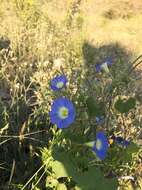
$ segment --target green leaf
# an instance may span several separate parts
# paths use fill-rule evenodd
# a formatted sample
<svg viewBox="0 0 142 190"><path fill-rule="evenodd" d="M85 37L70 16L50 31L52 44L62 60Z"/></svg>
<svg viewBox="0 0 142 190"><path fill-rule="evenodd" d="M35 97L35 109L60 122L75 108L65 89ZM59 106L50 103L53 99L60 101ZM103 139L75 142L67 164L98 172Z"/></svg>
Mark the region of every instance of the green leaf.
<svg viewBox="0 0 142 190"><path fill-rule="evenodd" d="M57 178L64 177L68 177L68 173L66 168L64 167L63 163L57 160L56 160L52 162L51 161L50 165L52 168L52 169L54 172ZM68 163L66 163L67 165L67 167L70 171L71 169L71 167L70 169L71 165L68 165ZM65 160L63 161L65 162Z"/></svg>
<svg viewBox="0 0 142 190"><path fill-rule="evenodd" d="M84 145L90 148L92 148L94 145L94 141L89 141L91 142L84 143Z"/></svg>
<svg viewBox="0 0 142 190"><path fill-rule="evenodd" d="M59 183L58 180L53 178L54 177L49 176L48 178L47 176L46 183L46 187L54 188L58 186Z"/></svg>
<svg viewBox="0 0 142 190"><path fill-rule="evenodd" d="M72 160L69 159L69 155L65 152L61 150L59 151L55 149L54 148L53 155L54 161L52 161L49 165L51 168L52 166L52 169L56 176L56 178L64 177L68 177L70 176L69 173L73 174L74 176L76 168L75 165Z"/></svg>
<svg viewBox="0 0 142 190"><path fill-rule="evenodd" d="M104 104L102 102L98 104L97 103L94 99L93 97L88 97L86 101L87 107L88 109L88 113L90 117L95 116L100 116L104 115L104 111L105 113L104 108Z"/></svg>
<svg viewBox="0 0 142 190"><path fill-rule="evenodd" d="M65 130L61 133L65 136L64 137L69 139L73 142L78 143L82 143L86 142L86 138L80 134L74 134L69 131L65 131Z"/></svg>
<svg viewBox="0 0 142 190"><path fill-rule="evenodd" d="M95 169L97 168L93 166L93 167L88 168L88 171L83 173L79 175L78 176L77 180L79 188L80 186L81 188L81 190L92 190L97 189L102 190L107 189L116 190L118 185L116 179L108 179L104 178L103 174L102 173L99 169Z"/></svg>
<svg viewBox="0 0 142 190"><path fill-rule="evenodd" d="M75 185L75 190L82 190L80 187L76 186Z"/></svg>
<svg viewBox="0 0 142 190"><path fill-rule="evenodd" d="M135 96L138 102L139 101L141 104L142 102L142 94L136 94L136 96Z"/></svg>
<svg viewBox="0 0 142 190"><path fill-rule="evenodd" d="M132 161L133 157L133 154L136 154L139 150L139 148L137 144L131 142L125 150L124 148L121 152L121 156L123 161L126 162Z"/></svg>
<svg viewBox="0 0 142 190"><path fill-rule="evenodd" d="M67 188L65 184L59 184L58 183L57 190L67 190Z"/></svg>
<svg viewBox="0 0 142 190"><path fill-rule="evenodd" d="M117 100L115 100L114 107L117 111L121 113L125 113L129 112L129 110L133 109L135 107L136 103L136 99L132 97L129 97L129 98L122 96L124 97L118 97L120 98L116 97Z"/></svg>
<svg viewBox="0 0 142 190"><path fill-rule="evenodd" d="M97 168L93 166L88 168L88 170L84 172L79 170L78 169L76 162L76 158L67 152L63 151L64 152L59 152L56 148L53 153L53 156L54 160L50 165L57 178L64 177L72 177L73 181L75 181L77 184L77 189L86 190L92 190L97 189L102 190L107 189L116 190L118 185L116 179L108 179L104 178L103 173Z"/></svg>
<svg viewBox="0 0 142 190"><path fill-rule="evenodd" d="M131 142L128 146L127 149L127 150L130 154L135 153L139 151L139 146L136 144Z"/></svg>

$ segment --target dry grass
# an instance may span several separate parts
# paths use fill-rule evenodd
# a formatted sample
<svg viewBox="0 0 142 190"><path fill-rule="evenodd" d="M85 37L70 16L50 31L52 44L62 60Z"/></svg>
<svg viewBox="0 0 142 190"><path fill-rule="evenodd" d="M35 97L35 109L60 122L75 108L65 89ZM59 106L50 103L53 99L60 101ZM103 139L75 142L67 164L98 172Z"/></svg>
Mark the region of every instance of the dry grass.
<svg viewBox="0 0 142 190"><path fill-rule="evenodd" d="M86 2L83 6L85 15L86 15L85 19L86 27L87 34L88 34L86 38L90 40L90 41L93 40L95 45L99 46L103 44L115 43L115 42L119 43L129 51L133 52L133 54L139 54L142 52L141 39L142 32L140 22L141 24L142 14L142 2L140 1L132 1L124 0L126 1L118 0L117 1L111 0L90 1L92 0Z"/></svg>
<svg viewBox="0 0 142 190"><path fill-rule="evenodd" d="M84 18L84 29L86 32L86 40L93 41L94 46L100 46L105 44L114 43L119 43L129 51L133 52L133 54L140 54L142 51L142 37L141 39L142 34L141 25L140 25L142 17L142 2L139 0L137 2L129 0L84 0L83 2L82 0L81 13ZM1 23L0 27L1 35L6 35L11 39L13 47L20 44L21 39L23 42L23 36L28 35L35 50L39 43L38 39L36 38L40 39L40 45L43 51L45 44L41 45L41 41L45 43L46 37L46 21L48 16L54 22L58 25L62 24L67 16L69 7L72 2L67 0L61 1L54 0L50 1L44 0L39 2L39 7L40 5L39 12L40 16L39 17L40 20L36 29L37 30L26 30L24 20L27 17L26 12L20 15L20 18L17 14L16 8L12 2L13 1L2 1L1 6L0 13L1 17ZM35 41L35 43L32 42Z"/></svg>
<svg viewBox="0 0 142 190"><path fill-rule="evenodd" d="M86 74L83 67L81 67L88 58L89 57L90 62L93 63L101 60L108 56L115 54L115 50L120 51L120 55L129 59L142 53L142 28L141 24L142 16L142 0L133 1L135 0L82 0L81 5L75 15L71 26L67 27L68 21L70 17L70 10L73 0L0 0L0 37L3 36L10 39L12 55L10 58L6 59L0 71L2 74L2 78L0 86L0 99L7 95L11 95L12 101L10 99L15 117L19 121L12 124L12 130L17 133L25 121L28 122L29 118L24 117L23 112L23 107L29 108L29 104L35 103L42 109L36 110L41 116L44 111L48 112L49 105L43 105L42 105L46 99L47 104L52 94L46 94L49 86L49 81L52 75L56 73L58 69L56 69L54 63L63 60L63 68L67 75L67 76L74 75L78 72L80 76ZM76 83L73 88L76 89L81 86L79 82L71 78L70 84ZM21 107L21 112L14 113L16 109L13 105L14 103L17 108ZM25 96L24 99L20 100L22 92ZM89 53L83 52L82 49L89 50ZM30 99L32 95L34 96L33 100ZM23 106L19 100L23 101ZM3 91L5 95L1 95Z"/></svg>

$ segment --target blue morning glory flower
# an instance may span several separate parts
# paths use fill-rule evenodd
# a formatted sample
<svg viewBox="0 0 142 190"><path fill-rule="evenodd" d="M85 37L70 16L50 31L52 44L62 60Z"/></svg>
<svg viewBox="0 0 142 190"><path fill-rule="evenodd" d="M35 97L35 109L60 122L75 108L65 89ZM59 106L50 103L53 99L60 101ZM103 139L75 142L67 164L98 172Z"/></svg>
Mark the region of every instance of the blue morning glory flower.
<svg viewBox="0 0 142 190"><path fill-rule="evenodd" d="M113 64L111 63L113 63L111 58L107 58L107 60L106 58L102 64L97 64L95 65L96 71L97 72L101 72L102 70L108 73L109 72L109 68L107 68Z"/></svg>
<svg viewBox="0 0 142 190"><path fill-rule="evenodd" d="M104 116L97 116L96 119L96 123L100 125L104 123L105 119L104 120Z"/></svg>
<svg viewBox="0 0 142 190"><path fill-rule="evenodd" d="M121 146L126 148L130 143L129 141L122 138L122 137L119 136L115 138L116 143Z"/></svg>
<svg viewBox="0 0 142 190"><path fill-rule="evenodd" d="M57 76L51 80L51 86L52 90L57 91L58 91L65 87L67 82L67 79L65 75L59 75L61 76Z"/></svg>
<svg viewBox="0 0 142 190"><path fill-rule="evenodd" d="M103 133L105 132L98 132L96 135L96 140L93 147L93 150L100 159L100 160L104 160L106 156L108 148L108 141L105 134Z"/></svg>
<svg viewBox="0 0 142 190"><path fill-rule="evenodd" d="M53 103L51 107L51 112L49 114L51 119L51 123L56 124L58 128L65 128L69 127L69 125L73 123L75 119L75 109L71 101L70 101L66 98L61 97L57 99L56 99Z"/></svg>
<svg viewBox="0 0 142 190"><path fill-rule="evenodd" d="M101 64L96 63L98 64L95 65L96 71L97 72L101 72Z"/></svg>

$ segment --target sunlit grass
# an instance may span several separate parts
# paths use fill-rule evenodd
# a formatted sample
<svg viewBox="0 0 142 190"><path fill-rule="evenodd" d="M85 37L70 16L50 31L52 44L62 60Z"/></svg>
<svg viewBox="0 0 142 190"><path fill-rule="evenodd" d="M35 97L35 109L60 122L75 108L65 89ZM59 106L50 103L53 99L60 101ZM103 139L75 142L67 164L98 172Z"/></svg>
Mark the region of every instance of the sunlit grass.
<svg viewBox="0 0 142 190"><path fill-rule="evenodd" d="M84 11L86 16L85 19L86 29L88 34L86 38L94 41L94 44L97 45L107 44L111 42L118 42L128 50L132 51L134 54L138 54L142 51L141 44L141 38L142 32L141 28L140 21L142 18L142 6L140 1L133 3L130 1L116 1L110 0L112 1L91 1L84 3ZM116 18L114 17L111 19L105 17L104 13L110 10L114 11L115 14L118 14ZM130 14L130 17L126 18L121 17L127 13ZM128 3L132 4L130 5L132 6L128 6Z"/></svg>
<svg viewBox="0 0 142 190"><path fill-rule="evenodd" d="M54 96L50 89L49 82L53 76L61 72L65 72L70 81L68 93L74 100L76 97L76 92L80 90L87 73L89 77L95 78L90 73L95 71L94 63L102 61L102 58L112 54L115 49L120 51L120 58L126 57L130 62L133 57L137 57L142 51L142 32L141 28L142 12L142 5L141 0L134 2L130 0L83 0L77 7L73 0L34 0L5 0L7 1L0 0L0 36L10 40L10 48L7 57L7 52L2 51L0 55L1 66L0 71L1 82L0 83L0 94L2 125L0 132L0 146L4 147L5 152L0 156L7 161L7 165L11 171L13 154L17 159L22 160L23 168L33 161L33 157L40 157L38 148L43 145L47 145L48 139L52 133L49 128L49 121L48 112L50 109L50 102ZM35 167L32 166L28 176L25 170L23 176L18 175L15 181L20 179L24 189L35 180L36 181L33 185L32 189L36 188L36 185L43 179L46 169L41 175L40 171L44 168L44 163L40 168L39 164ZM27 148L31 147L34 149L27 161L23 151ZM86 65L89 56L92 64L89 71ZM89 52L86 56L82 49L87 45ZM5 165L0 163L0 169L5 170ZM15 170L10 178L12 182ZM18 168L18 162L16 160L15 167ZM136 88L137 89L141 84L140 80ZM57 64L61 61L61 67ZM76 75L81 78L78 81ZM8 108L3 110L6 104ZM132 127L133 132L137 131ZM9 146L13 152L9 151ZM42 132L44 135L39 136ZM39 179L35 179L38 175ZM18 155L19 152L23 154Z"/></svg>

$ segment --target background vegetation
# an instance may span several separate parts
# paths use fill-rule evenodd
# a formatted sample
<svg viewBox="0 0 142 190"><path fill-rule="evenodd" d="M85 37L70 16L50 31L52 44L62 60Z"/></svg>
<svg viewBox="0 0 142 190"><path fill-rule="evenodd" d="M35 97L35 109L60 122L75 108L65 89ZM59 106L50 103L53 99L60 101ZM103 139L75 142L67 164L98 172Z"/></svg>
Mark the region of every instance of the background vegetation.
<svg viewBox="0 0 142 190"><path fill-rule="evenodd" d="M141 107L142 97L142 89L141 85L142 79L141 67L140 63L135 69L136 62L132 62L142 53L142 32L141 28L142 10L142 1L124 0L11 0L0 0L0 181L1 189L25 189L42 190L46 189L69 190L79 189L92 190L96 188L100 190L109 189L120 189L124 190L137 189L142 189L142 150L141 146L142 140L142 111ZM80 147L80 143L85 143L94 139L96 132L94 129L97 125L91 115L90 119L90 108L86 101L95 96L96 101L105 103L105 110L107 121L98 128L107 131L108 138L113 134L120 135L131 140L133 144L129 147L127 151L123 151L121 147L112 147L106 160L102 162L96 159L89 149ZM63 133L50 123L49 113L53 100L61 94L54 94L50 88L50 81L56 74L65 73L69 81L68 88L62 94L70 98L75 105L77 114L75 124ZM117 96L134 97L136 102L135 106L123 113L119 110L124 106L128 107L132 105L128 104L119 107L117 111L113 109L115 101ZM110 56L113 60L113 64L110 70L110 75L96 73L95 69L95 65L102 62ZM81 174L73 173L77 167ZM112 100L110 108L109 100L110 95ZM94 182L95 178L99 181L99 183ZM116 87L114 91L109 87ZM141 64L141 55L138 60ZM71 157L73 162L69 164ZM91 99L91 103L95 100ZM98 184L103 185L97 187ZM89 179L92 178L93 182Z"/></svg>

